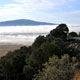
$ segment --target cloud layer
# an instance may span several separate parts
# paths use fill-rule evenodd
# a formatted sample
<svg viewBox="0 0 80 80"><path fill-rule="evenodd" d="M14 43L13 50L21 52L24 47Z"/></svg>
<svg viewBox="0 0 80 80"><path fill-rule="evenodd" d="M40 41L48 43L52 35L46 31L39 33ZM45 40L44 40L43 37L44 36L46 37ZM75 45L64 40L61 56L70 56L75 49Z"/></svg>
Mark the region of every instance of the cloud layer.
<svg viewBox="0 0 80 80"><path fill-rule="evenodd" d="M52 29L56 28L57 25L53 26L47 26L49 25L45 26L21 26L23 27L18 26L14 27L15 26L11 27L7 26L8 27L0 27L0 44L4 45L5 44L9 43L10 44L16 44L29 45L33 43L37 36L41 35L45 35L49 33ZM73 31L80 32L80 25L75 25L77 26L79 27L77 27L73 26L75 27L71 27L71 25L68 25L70 32Z"/></svg>

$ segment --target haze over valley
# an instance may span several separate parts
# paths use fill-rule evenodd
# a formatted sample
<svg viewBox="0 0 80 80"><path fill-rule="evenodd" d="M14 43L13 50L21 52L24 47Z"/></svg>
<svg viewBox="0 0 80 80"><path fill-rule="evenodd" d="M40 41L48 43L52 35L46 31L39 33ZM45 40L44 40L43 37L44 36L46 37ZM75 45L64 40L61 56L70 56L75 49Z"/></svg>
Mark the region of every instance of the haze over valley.
<svg viewBox="0 0 80 80"><path fill-rule="evenodd" d="M25 45L31 45L33 43L37 36L42 35L47 35L52 29L56 28L57 25L47 25L43 26L44 25L40 26L5 26L7 27L0 26L0 44L4 44L3 45L7 43L12 44ZM80 29L79 25L78 27L76 26L72 27L74 26L69 25L70 32L73 31L77 32L78 34L80 30Z"/></svg>

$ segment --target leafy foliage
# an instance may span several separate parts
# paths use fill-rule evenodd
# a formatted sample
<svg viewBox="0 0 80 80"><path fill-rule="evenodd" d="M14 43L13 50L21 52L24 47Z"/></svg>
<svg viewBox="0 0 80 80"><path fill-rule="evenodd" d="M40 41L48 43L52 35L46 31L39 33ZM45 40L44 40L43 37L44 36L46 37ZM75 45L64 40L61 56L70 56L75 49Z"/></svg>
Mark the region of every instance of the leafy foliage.
<svg viewBox="0 0 80 80"><path fill-rule="evenodd" d="M38 37L37 37L32 46L35 48L39 48L41 44L45 42L46 41L44 36L40 36Z"/></svg>
<svg viewBox="0 0 80 80"><path fill-rule="evenodd" d="M44 64L44 68L43 68L42 72L39 72L36 76L35 74L35 78L32 80L66 80L64 79L69 80L71 80L73 78L75 70L75 65L74 67L75 60L71 60L73 61L71 63L70 58L68 55L65 55L60 58L62 59L60 59L56 56L54 56L48 60L50 61Z"/></svg>
<svg viewBox="0 0 80 80"><path fill-rule="evenodd" d="M52 30L52 32L51 30L49 35L55 38L59 38L66 39L67 37L67 33L68 35L69 30L66 24L60 24L57 28Z"/></svg>
<svg viewBox="0 0 80 80"><path fill-rule="evenodd" d="M17 50L11 51L13 52L8 52L8 54L1 58L0 59L0 80L31 80L33 79L35 74L36 74L35 79L33 80L63 80L67 79L65 80L70 80L72 77L75 70L75 68L74 64L76 64L72 61L72 57L76 57L78 62L79 60L80 62L80 44L75 42L69 41L68 38L68 34L69 30L66 24L60 24L60 25L56 27L58 28L52 30L46 37L42 36L37 37L34 42L33 45L28 47L24 46ZM69 55L64 55L64 54L68 54ZM45 65L45 66L43 65L44 63ZM51 57L53 58L50 58ZM75 61L75 58L74 59ZM39 71L41 72L38 72Z"/></svg>
<svg viewBox="0 0 80 80"><path fill-rule="evenodd" d="M75 32L70 32L69 35L69 37L78 37L78 34Z"/></svg>

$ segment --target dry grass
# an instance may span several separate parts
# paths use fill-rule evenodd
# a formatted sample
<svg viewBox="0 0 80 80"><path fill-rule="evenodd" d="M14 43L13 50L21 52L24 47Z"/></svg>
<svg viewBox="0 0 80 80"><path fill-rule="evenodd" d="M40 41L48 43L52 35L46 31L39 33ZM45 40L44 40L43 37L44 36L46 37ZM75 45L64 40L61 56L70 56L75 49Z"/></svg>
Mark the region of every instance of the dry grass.
<svg viewBox="0 0 80 80"><path fill-rule="evenodd" d="M73 80L80 80L80 70L76 71L75 75Z"/></svg>
<svg viewBox="0 0 80 80"><path fill-rule="evenodd" d="M23 45L18 45L6 44L2 45L1 43L0 48L0 57L3 56L4 56L9 52L7 51L12 51L16 49L18 49Z"/></svg>

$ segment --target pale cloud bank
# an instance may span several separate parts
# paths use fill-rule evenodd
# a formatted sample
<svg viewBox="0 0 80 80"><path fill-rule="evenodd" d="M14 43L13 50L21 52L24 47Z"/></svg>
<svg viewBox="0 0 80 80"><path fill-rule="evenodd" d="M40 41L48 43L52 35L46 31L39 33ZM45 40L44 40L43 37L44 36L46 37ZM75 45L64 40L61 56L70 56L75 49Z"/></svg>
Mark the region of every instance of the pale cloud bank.
<svg viewBox="0 0 80 80"><path fill-rule="evenodd" d="M0 44L6 44L4 43L15 44L20 44L25 45L32 44L36 38L37 37L40 35L44 35L44 36L48 34L51 30L56 28L57 26L58 25L52 26L48 26L44 25L46 26L21 26L23 27L19 26L13 27L15 26L9 27L11 26L4 27L0 27ZM80 33L80 25L76 25L74 26L73 24L73 28L71 24L70 26L68 23L68 25L70 32L74 31L78 33L79 31Z"/></svg>

